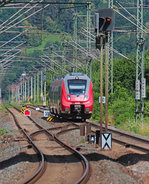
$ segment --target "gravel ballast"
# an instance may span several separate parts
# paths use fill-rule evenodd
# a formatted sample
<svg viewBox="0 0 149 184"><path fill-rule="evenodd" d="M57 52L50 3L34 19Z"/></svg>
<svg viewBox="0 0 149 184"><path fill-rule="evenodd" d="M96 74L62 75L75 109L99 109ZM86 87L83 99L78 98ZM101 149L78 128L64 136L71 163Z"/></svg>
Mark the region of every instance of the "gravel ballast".
<svg viewBox="0 0 149 184"><path fill-rule="evenodd" d="M149 178L149 154L146 154L135 152L136 151L129 148L125 148L116 144L113 144L112 150L108 151L102 151L93 144L89 144L85 141L85 137L80 137L80 130L75 130L59 137L66 142L71 146L80 150L89 161L91 166L91 176L88 182L88 184L133 184L148 184ZM18 142L8 141L6 137L6 142L1 141L0 146L0 184L15 184L19 182L20 177L25 175L28 169L32 169L36 160L33 155L26 154L27 150L28 150L27 146L27 142L24 142L24 146ZM13 120L8 116L4 116L0 121L0 128L6 128L8 133L8 140L22 139L23 140L22 136L15 126ZM43 119L39 118L33 114L32 117L36 119L40 123L46 127L44 128L48 128L56 126L60 126L60 123L57 124L53 122L45 122Z"/></svg>

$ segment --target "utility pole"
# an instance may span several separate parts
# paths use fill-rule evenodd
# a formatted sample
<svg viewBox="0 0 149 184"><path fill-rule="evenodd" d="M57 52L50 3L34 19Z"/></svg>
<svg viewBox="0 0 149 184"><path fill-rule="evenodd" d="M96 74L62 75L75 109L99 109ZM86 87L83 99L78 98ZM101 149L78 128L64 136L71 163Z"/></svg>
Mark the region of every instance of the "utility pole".
<svg viewBox="0 0 149 184"><path fill-rule="evenodd" d="M143 123L144 109L144 99L146 96L146 81L144 77L144 50L145 42L143 30L143 0L137 0L137 43L136 60L136 80L135 91L136 93L135 98L136 102L135 117L135 121L137 124L137 119L140 118L141 118L141 122ZM140 92L140 88L141 86L141 90ZM139 29L140 28L142 29Z"/></svg>

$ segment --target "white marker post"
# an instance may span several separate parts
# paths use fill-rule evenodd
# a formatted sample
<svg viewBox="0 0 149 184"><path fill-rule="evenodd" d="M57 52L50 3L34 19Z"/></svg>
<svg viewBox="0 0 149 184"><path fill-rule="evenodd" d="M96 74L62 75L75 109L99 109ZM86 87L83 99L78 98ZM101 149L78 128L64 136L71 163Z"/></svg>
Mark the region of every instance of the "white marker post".
<svg viewBox="0 0 149 184"><path fill-rule="evenodd" d="M102 149L107 150L112 149L112 134L110 133L102 133L101 136L101 147Z"/></svg>

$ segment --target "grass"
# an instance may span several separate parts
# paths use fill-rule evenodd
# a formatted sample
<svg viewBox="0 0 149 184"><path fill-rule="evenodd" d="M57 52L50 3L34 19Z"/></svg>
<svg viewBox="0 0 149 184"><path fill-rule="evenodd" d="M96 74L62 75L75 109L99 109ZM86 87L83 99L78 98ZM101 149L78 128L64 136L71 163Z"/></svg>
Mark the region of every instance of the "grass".
<svg viewBox="0 0 149 184"><path fill-rule="evenodd" d="M116 128L130 132L131 132L145 136L148 136L149 138L149 117L145 118L144 119L143 125L142 123L138 121L136 124L134 119L129 120L131 119L129 119L125 122L122 122L118 125L116 125L116 124L113 117L110 115L109 114L108 120L111 124L111 125L116 127ZM99 122L99 120L98 120L95 122ZM93 121L95 121L94 119Z"/></svg>
<svg viewBox="0 0 149 184"><path fill-rule="evenodd" d="M120 129L124 130L138 134L145 136L149 136L149 125L148 121L149 123L149 118L145 119L144 117L144 121L143 123L139 122L135 123L135 120L128 120L128 121L123 123L116 128L120 128Z"/></svg>
<svg viewBox="0 0 149 184"><path fill-rule="evenodd" d="M42 41L41 45L37 46L39 47L34 47L26 49L27 56L28 55L29 55L33 53L35 51L40 50L38 51L43 51L44 48L48 42L54 43L55 42L60 42L61 44L61 40L62 36L61 34L51 34L43 33L42 36Z"/></svg>
<svg viewBox="0 0 149 184"><path fill-rule="evenodd" d="M82 139L81 138L80 143L84 144L86 142L84 141L86 140Z"/></svg>
<svg viewBox="0 0 149 184"><path fill-rule="evenodd" d="M3 113L0 115L0 119L6 117L8 114L8 112L3 104L0 105L0 110L4 112L5 113Z"/></svg>
<svg viewBox="0 0 149 184"><path fill-rule="evenodd" d="M3 136L6 132L6 130L2 128L0 128L0 136Z"/></svg>
<svg viewBox="0 0 149 184"><path fill-rule="evenodd" d="M4 111L2 112L7 112L7 111L4 105L2 103L0 106L0 110Z"/></svg>
<svg viewBox="0 0 149 184"><path fill-rule="evenodd" d="M140 134L145 136L149 136L149 124L142 124L139 129Z"/></svg>

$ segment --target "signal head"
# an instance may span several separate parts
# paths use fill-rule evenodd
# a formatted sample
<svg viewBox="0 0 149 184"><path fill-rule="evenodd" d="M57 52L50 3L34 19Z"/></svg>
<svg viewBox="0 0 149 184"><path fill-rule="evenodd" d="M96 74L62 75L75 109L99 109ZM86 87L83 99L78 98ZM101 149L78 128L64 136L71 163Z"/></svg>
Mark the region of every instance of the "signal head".
<svg viewBox="0 0 149 184"><path fill-rule="evenodd" d="M106 20L106 22L111 22L111 18L107 17Z"/></svg>

